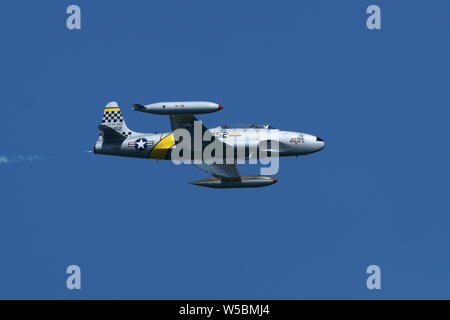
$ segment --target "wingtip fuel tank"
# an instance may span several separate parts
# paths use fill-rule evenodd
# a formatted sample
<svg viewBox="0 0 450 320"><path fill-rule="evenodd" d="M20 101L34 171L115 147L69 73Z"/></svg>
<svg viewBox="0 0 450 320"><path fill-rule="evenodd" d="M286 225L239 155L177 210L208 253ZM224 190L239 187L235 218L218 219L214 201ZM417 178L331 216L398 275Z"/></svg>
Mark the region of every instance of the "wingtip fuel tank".
<svg viewBox="0 0 450 320"><path fill-rule="evenodd" d="M237 180L225 180L214 177L204 179L191 182L189 183L191 184L204 187L215 188L243 188L262 187L274 184L279 180L268 176L256 175L243 175Z"/></svg>
<svg viewBox="0 0 450 320"><path fill-rule="evenodd" d="M134 110L144 112L161 115L169 115L192 114L203 114L216 112L224 108L221 104L211 102L203 101L188 101L186 102L160 102L146 105L134 104L133 107Z"/></svg>

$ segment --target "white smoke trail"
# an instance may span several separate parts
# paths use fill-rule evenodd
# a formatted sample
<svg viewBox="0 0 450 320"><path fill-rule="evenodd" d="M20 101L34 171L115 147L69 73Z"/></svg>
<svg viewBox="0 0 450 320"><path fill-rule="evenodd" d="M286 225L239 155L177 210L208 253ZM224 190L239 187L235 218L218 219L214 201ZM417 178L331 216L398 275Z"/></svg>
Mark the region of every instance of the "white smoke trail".
<svg viewBox="0 0 450 320"><path fill-rule="evenodd" d="M24 155L10 156L0 155L0 165L11 164L22 162L32 162L45 159L45 157L38 155Z"/></svg>

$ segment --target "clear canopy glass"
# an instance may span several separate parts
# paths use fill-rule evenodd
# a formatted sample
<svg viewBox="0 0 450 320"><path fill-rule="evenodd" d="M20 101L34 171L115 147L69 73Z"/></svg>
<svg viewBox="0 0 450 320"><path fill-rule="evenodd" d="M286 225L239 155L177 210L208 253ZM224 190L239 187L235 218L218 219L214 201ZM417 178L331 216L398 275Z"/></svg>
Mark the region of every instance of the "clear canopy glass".
<svg viewBox="0 0 450 320"><path fill-rule="evenodd" d="M272 126L267 124L268 125L262 125L254 123L234 123L232 124L225 124L220 127L223 129L244 129L248 128L263 129L276 129Z"/></svg>

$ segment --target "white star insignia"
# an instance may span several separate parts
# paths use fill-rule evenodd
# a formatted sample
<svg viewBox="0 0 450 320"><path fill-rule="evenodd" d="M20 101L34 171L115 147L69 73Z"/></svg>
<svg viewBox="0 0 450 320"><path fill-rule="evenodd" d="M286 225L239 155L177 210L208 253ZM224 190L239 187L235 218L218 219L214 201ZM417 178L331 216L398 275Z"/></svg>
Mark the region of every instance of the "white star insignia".
<svg viewBox="0 0 450 320"><path fill-rule="evenodd" d="M138 150L139 149L145 149L145 142L141 139L137 141Z"/></svg>

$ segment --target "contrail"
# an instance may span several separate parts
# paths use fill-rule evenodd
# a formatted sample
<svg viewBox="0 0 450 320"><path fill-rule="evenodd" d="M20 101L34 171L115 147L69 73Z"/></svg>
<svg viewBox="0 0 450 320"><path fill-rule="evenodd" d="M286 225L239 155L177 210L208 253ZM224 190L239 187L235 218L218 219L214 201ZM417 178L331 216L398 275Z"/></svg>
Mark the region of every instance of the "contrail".
<svg viewBox="0 0 450 320"><path fill-rule="evenodd" d="M0 155L0 165L17 163L22 162L32 162L45 159L45 157L38 155L24 155L10 156Z"/></svg>

